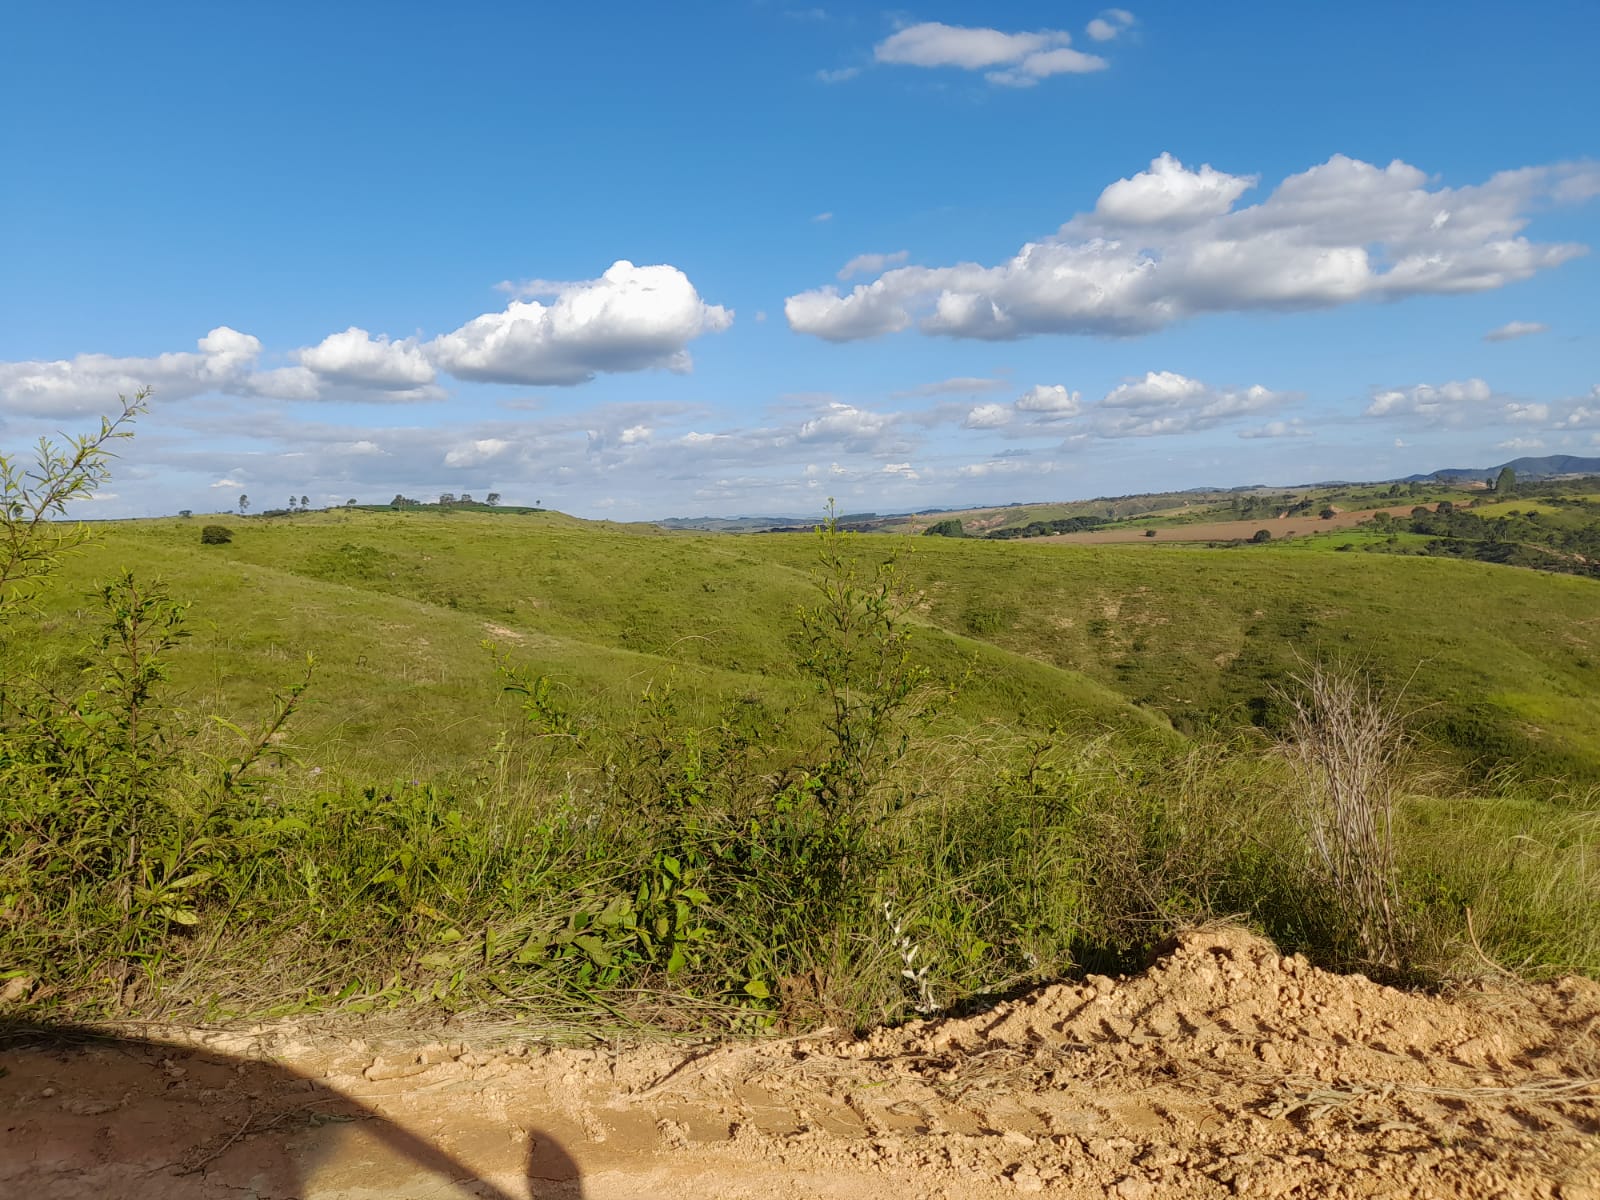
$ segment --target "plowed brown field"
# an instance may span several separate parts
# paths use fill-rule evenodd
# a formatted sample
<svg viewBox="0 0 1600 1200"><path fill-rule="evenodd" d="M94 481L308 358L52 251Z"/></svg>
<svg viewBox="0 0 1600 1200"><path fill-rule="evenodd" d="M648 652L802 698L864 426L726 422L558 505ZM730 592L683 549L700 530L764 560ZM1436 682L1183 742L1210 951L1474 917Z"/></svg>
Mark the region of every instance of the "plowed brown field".
<svg viewBox="0 0 1600 1200"><path fill-rule="evenodd" d="M1410 516L1414 505L1387 508L1341 512L1325 520L1311 514L1280 518L1258 518L1242 521L1222 521L1158 527L1155 539L1145 536L1145 529L1153 526L1131 527L1052 535L1028 540L1029 544L1057 542L1085 544L1164 542L1198 542L1248 540L1260 529L1267 529L1275 540L1316 533L1351 529L1381 511L1397 517Z"/></svg>

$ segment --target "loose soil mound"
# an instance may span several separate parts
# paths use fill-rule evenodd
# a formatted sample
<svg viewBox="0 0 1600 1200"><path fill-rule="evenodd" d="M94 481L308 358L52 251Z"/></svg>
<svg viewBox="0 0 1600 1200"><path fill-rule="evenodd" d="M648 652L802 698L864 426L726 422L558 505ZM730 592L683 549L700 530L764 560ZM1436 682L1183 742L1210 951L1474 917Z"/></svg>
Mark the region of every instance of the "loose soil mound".
<svg viewBox="0 0 1600 1200"><path fill-rule="evenodd" d="M1237 928L1191 932L1144 975L1047 987L975 1017L918 1023L853 1040L823 1036L753 1043L581 1049L448 1044L380 1050L349 1040L295 1040L285 1029L188 1035L182 1045L146 1040L13 1042L0 1083L0 1193L47 1200L57 1197L496 1197L832 1197L841 1200L1046 1193L1063 1197L1482 1196L1600 1200L1600 985L1576 978L1534 987L1478 988L1444 1000L1316 970Z"/></svg>

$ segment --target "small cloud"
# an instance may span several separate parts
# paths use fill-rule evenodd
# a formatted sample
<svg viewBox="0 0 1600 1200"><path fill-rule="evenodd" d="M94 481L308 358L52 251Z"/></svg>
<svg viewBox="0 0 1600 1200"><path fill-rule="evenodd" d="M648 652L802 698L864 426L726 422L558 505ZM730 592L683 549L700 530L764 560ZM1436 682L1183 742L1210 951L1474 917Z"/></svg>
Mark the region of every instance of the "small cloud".
<svg viewBox="0 0 1600 1200"><path fill-rule="evenodd" d="M1512 451L1524 451L1541 450L1545 448L1545 443L1539 438L1524 438L1518 437L1496 444L1496 449Z"/></svg>
<svg viewBox="0 0 1600 1200"><path fill-rule="evenodd" d="M816 79L825 84L835 84L845 82L858 76L862 72L860 67L851 66L837 69L821 69L816 72Z"/></svg>
<svg viewBox="0 0 1600 1200"><path fill-rule="evenodd" d="M1081 409L1081 397L1079 392L1071 391L1063 385L1036 385L1023 394L1015 403L1016 409L1021 412L1039 414L1039 419L1048 420L1063 418L1077 415Z"/></svg>
<svg viewBox="0 0 1600 1200"><path fill-rule="evenodd" d="M1112 41L1133 24L1135 19L1132 13L1125 9L1114 8L1106 10L1098 17L1090 21L1086 27L1086 31L1091 39L1098 42Z"/></svg>
<svg viewBox="0 0 1600 1200"><path fill-rule="evenodd" d="M239 488L244 486L243 482L230 478L223 478L209 485L212 489L221 488Z"/></svg>
<svg viewBox="0 0 1600 1200"><path fill-rule="evenodd" d="M1032 86L1045 77L1065 73L1081 73L1101 70L1109 65L1104 59L1070 49L1071 35L1058 29L1011 33L991 28L952 26L937 22L926 22L904 27L874 47L874 57L878 62L926 68L956 68L966 70L985 70L989 82L1010 86Z"/></svg>
<svg viewBox="0 0 1600 1200"><path fill-rule="evenodd" d="M830 15L827 10L820 7L811 7L802 9L785 9L784 16L789 19L798 21L815 22L820 22L828 20Z"/></svg>
<svg viewBox="0 0 1600 1200"><path fill-rule="evenodd" d="M1483 340L1489 342L1505 342L1545 332L1549 329L1546 324L1538 322L1512 321L1483 335Z"/></svg>
<svg viewBox="0 0 1600 1200"><path fill-rule="evenodd" d="M1004 390L1011 386L1008 380L989 377L956 377L917 386L893 393L894 398L924 397L942 395L971 395Z"/></svg>
<svg viewBox="0 0 1600 1200"><path fill-rule="evenodd" d="M823 223L831 221L834 215L832 211L824 211L813 216L810 220L814 223Z"/></svg>
<svg viewBox="0 0 1600 1200"><path fill-rule="evenodd" d="M760 323L764 323L767 319L767 313L763 310L757 310L754 315L755 322Z"/></svg>
<svg viewBox="0 0 1600 1200"><path fill-rule="evenodd" d="M1010 422L1013 411L1010 405L996 403L989 403L972 408L963 423L967 429L990 429L1002 427Z"/></svg>
<svg viewBox="0 0 1600 1200"><path fill-rule="evenodd" d="M888 253L866 253L855 256L844 265L837 274L837 279L844 281L857 274L878 274L890 267L905 263L909 256L907 249Z"/></svg>
<svg viewBox="0 0 1600 1200"><path fill-rule="evenodd" d="M1423 384L1397 389L1375 390L1364 415L1375 417L1402 417L1417 418L1434 425L1462 425L1473 414L1480 414L1495 397L1493 390L1479 377L1436 385Z"/></svg>
<svg viewBox="0 0 1600 1200"><path fill-rule="evenodd" d="M1244 439L1271 439L1309 437L1311 433L1304 429L1302 421L1297 419L1287 421L1277 420L1269 422L1259 428L1240 431L1237 436Z"/></svg>
<svg viewBox="0 0 1600 1200"><path fill-rule="evenodd" d="M670 264L640 266L618 259L598 279L575 282L531 280L511 285L513 293L530 299L513 299L504 310L481 315L419 347L427 362L461 379L483 382L568 386L586 383L600 373L617 373L658 368L685 374L693 367L687 344L702 336L727 330L735 316L730 309L705 303L686 275ZM337 358L352 357L367 373L404 372L408 347L403 343L371 343L362 330L353 329L342 335ZM555 297L547 304L531 297Z"/></svg>

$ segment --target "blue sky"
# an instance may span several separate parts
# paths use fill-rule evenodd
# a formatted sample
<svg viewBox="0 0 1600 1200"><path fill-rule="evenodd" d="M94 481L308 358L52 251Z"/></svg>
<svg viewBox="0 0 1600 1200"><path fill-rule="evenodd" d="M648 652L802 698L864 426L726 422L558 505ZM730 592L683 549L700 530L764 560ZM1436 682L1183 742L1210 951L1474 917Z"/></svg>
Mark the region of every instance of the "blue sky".
<svg viewBox="0 0 1600 1200"><path fill-rule="evenodd" d="M156 392L94 516L274 506L302 493L318 503L492 492L593 517L817 512L830 494L851 510L998 503L1194 486L1380 477L1542 453L1600 454L1600 154L1599 5L931 5L905 9L747 2L699 4L18 5L10 12L0 71L0 443L13 452L42 432L81 429L141 382Z"/></svg>

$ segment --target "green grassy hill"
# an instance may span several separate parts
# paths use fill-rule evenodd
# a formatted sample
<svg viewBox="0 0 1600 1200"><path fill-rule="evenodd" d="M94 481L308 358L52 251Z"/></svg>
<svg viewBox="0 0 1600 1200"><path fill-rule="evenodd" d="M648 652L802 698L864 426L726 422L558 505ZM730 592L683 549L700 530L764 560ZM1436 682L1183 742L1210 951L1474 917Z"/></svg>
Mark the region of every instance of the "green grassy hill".
<svg viewBox="0 0 1600 1200"><path fill-rule="evenodd" d="M462 767L485 752L513 715L502 703L486 643L555 680L573 706L615 711L633 703L646 687L670 684L704 712L729 698L753 695L782 708L807 697L795 667L798 606L811 602L810 538L736 540L578 521L558 514L508 515L338 512L267 521L234 520L232 544L201 545L198 520L120 522L70 564L46 599L49 616L39 653L68 669L93 617L84 596L96 582L126 568L165 582L174 596L192 599L190 638L175 660L186 707L238 713L301 676L307 652L319 661L295 740L356 774L421 774ZM961 684L950 722L1073 723L1142 728L1160 721L1126 704L1114 689L1079 672L931 623L917 642L917 653L941 683ZM902 542L874 538L885 552Z"/></svg>
<svg viewBox="0 0 1600 1200"><path fill-rule="evenodd" d="M490 743L503 722L485 639L591 701L621 703L671 676L686 695L705 702L752 692L781 705L803 694L794 666L795 609L810 599L814 541L803 534L727 537L580 521L556 513L319 512L278 520L233 520L233 543L202 547L198 519L115 523L52 592L54 653L70 645L67 615L91 582L126 565L165 578L174 594L196 600L181 678L197 706L235 706L294 676L305 652L321 661L302 738L365 769L464 763ZM1400 557L1166 547L1040 545L859 535L861 555L899 555L908 579L923 593L919 654L945 681L964 681L952 719L1045 725L1076 718L1117 726L1170 720L1179 730L1272 719L1271 690L1305 657L1347 658L1408 693L1437 737L1486 763L1511 760L1537 771L1600 778L1600 583L1468 562Z"/></svg>
<svg viewBox="0 0 1600 1200"><path fill-rule="evenodd" d="M799 612L818 603L819 554L831 541L800 534L728 536L584 522L553 513L413 509L233 519L230 543L202 545L203 518L109 522L39 598L41 612L3 625L8 705L0 761L0 978L23 1003L88 1014L233 1014L426 1005L468 1014L742 1029L891 1020L927 985L945 1003L968 1003L1076 967L1125 970L1180 925L1241 912L1285 946L1427 979L1480 968L1483 954L1532 971L1600 971L1595 824L1600 775L1600 580L1446 558L1174 545L1096 545L861 535L830 543L872 579L876 565L897 557L917 657L943 698L929 723L875 656L900 644L856 597L822 606L809 644ZM1318 776L1239 728L1284 719L1275 692L1302 663L1340 659L1399 689L1444 746L1502 776L1471 779L1405 761L1403 737L1383 735L1379 779L1362 794L1392 850L1356 849L1399 915L1378 917L1350 884L1330 877L1305 836L1325 793ZM168 688L144 701L126 639L84 652L105 618L93 588L127 568L192 602ZM253 754L210 715L259 730L313 654L316 679L287 728L289 758ZM934 972L911 997L901 921ZM488 643L521 669L537 704L507 692ZM1355 700L1320 709L1319 723L1364 711ZM1304 725L1290 745L1322 744ZM857 649L869 667L837 669Z"/></svg>

